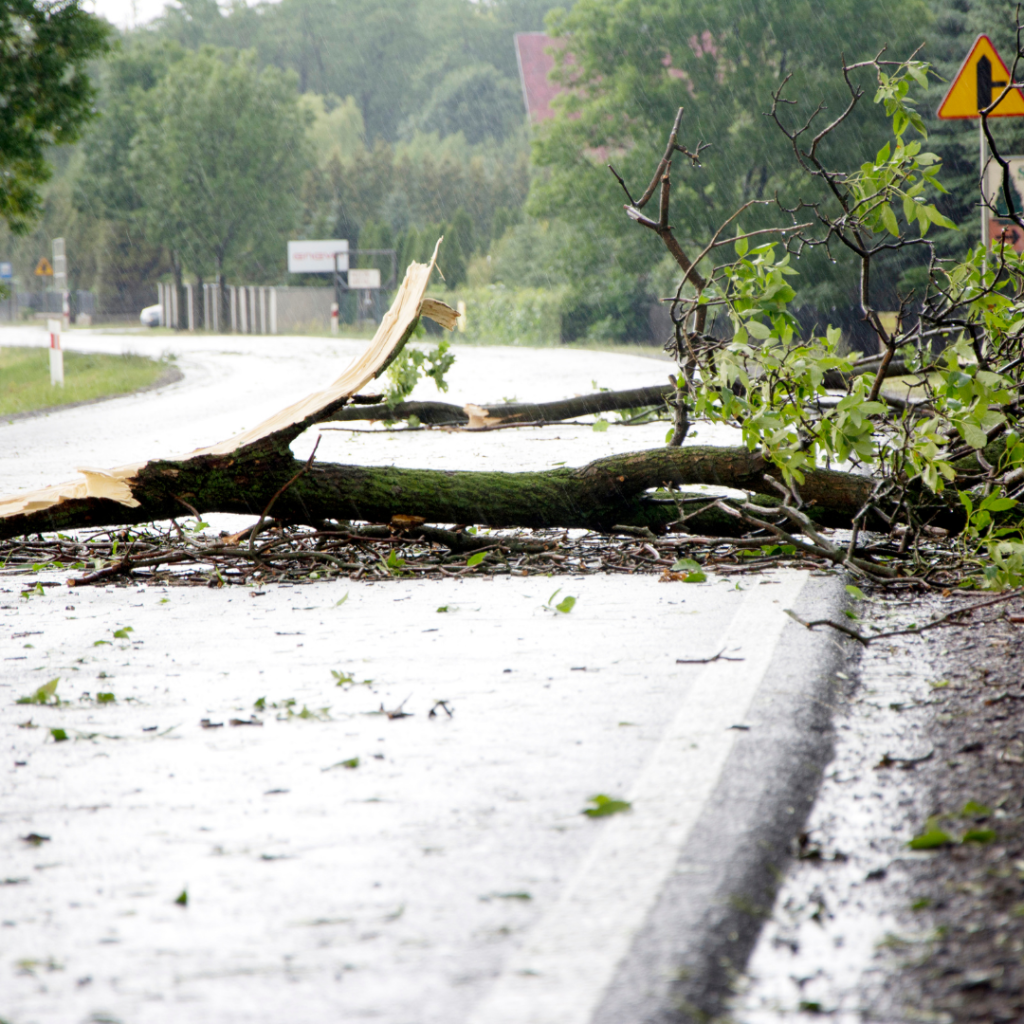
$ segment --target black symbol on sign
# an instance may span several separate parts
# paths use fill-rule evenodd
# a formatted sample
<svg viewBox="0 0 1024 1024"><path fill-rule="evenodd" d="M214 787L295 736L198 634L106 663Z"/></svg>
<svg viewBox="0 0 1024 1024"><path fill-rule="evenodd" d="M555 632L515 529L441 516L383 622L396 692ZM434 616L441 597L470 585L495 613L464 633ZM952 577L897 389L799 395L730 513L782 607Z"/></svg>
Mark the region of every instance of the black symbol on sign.
<svg viewBox="0 0 1024 1024"><path fill-rule="evenodd" d="M1008 85L1007 81L992 81L992 65L990 59L986 56L982 56L978 61L976 67L977 97L977 106L979 111L987 108L992 105L994 87L1002 88Z"/></svg>

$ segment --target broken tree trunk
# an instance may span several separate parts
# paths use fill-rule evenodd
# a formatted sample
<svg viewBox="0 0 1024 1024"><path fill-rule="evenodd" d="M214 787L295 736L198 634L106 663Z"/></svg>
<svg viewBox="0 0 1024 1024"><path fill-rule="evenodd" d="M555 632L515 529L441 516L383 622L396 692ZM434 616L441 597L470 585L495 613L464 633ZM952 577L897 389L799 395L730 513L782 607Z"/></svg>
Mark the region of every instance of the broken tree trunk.
<svg viewBox="0 0 1024 1024"><path fill-rule="evenodd" d="M778 473L746 448L689 447L651 450L603 458L577 469L562 468L536 472L464 472L315 463L276 499L271 515L289 522L320 524L327 520L359 520L388 524L394 517L414 517L428 522L528 528L561 527L609 531L620 525L663 531L686 514L690 532L734 535L747 528L703 499L708 507L690 516L703 503L700 495L688 495L683 509L672 499L655 499L644 492L665 485L713 485L773 496L777 493L767 478L778 479ZM261 515L273 495L303 468L287 446L301 430L300 425L230 453L204 454L183 460L153 461L140 468L131 481L134 507L100 496L76 497L45 508L0 518L0 539L37 532L133 524L179 517L187 512ZM823 526L848 526L871 493L871 478L829 470L811 470L800 490L810 515ZM949 526L958 513L953 509L946 517Z"/></svg>

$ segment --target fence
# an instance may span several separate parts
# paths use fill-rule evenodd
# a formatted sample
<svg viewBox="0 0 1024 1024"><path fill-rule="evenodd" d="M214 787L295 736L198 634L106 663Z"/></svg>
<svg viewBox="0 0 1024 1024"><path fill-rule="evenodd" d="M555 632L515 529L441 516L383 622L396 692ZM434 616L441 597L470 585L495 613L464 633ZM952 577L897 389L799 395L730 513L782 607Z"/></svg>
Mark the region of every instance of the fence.
<svg viewBox="0 0 1024 1024"><path fill-rule="evenodd" d="M281 334L329 329L334 292L329 288L268 286L228 286L223 295L216 284L189 284L184 285L180 293L173 284L158 284L158 302L161 307L161 323L185 328L248 334Z"/></svg>
<svg viewBox="0 0 1024 1024"><path fill-rule="evenodd" d="M0 322L15 322L25 317L34 317L61 316L63 312L63 292L51 290L37 292L17 291L12 290L8 298L0 300ZM81 322L88 323L87 318L91 318L95 310L95 298L92 292L81 290L70 291L71 314L75 319L82 318Z"/></svg>

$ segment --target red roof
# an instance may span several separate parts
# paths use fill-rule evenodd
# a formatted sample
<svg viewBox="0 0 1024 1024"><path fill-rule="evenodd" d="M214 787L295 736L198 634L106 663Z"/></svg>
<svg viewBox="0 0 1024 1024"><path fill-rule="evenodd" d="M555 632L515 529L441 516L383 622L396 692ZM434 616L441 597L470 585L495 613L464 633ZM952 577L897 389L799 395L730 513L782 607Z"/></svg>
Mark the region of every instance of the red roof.
<svg viewBox="0 0 1024 1024"><path fill-rule="evenodd" d="M548 77L554 65L554 55L547 50L565 45L561 40L553 39L543 32L516 33L514 38L525 106L532 122L536 124L555 116L550 102L563 91L561 86L550 81Z"/></svg>

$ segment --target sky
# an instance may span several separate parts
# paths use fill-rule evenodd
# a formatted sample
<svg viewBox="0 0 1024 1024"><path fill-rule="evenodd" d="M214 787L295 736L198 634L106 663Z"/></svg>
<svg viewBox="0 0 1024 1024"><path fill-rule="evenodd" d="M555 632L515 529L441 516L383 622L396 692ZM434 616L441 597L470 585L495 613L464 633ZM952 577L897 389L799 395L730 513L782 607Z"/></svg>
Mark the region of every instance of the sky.
<svg viewBox="0 0 1024 1024"><path fill-rule="evenodd" d="M150 21L161 14L167 0L84 0L83 7L100 15L120 28L130 28Z"/></svg>

